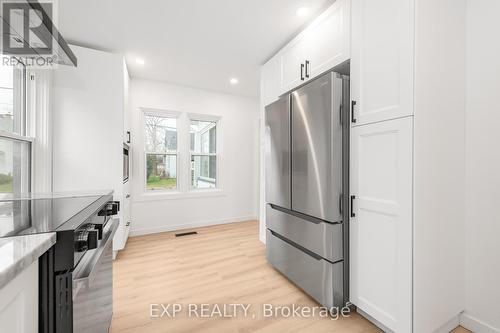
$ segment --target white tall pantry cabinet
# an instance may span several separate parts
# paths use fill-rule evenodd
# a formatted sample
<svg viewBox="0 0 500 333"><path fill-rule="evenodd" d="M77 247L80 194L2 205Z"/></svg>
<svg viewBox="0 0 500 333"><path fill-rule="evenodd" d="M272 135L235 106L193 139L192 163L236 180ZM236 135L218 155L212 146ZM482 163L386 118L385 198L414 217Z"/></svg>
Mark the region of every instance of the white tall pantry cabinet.
<svg viewBox="0 0 500 333"><path fill-rule="evenodd" d="M465 0L352 0L348 2L337 2L350 17L338 18L337 24L329 23L331 31L315 35L325 40L338 40L341 22L350 21L350 28L343 32L344 45L351 45L347 51L329 50L331 54L344 54L350 60L351 80L351 120L350 193L352 200L350 227L350 298L361 313L387 331L424 333L435 332L448 332L459 324L460 313L464 310L465 268L464 258L465 214L465 150ZM302 59L310 60L303 52L315 53L309 48L300 49L298 40L294 40L262 67L262 107L305 81L288 73ZM289 62L283 60L283 52L296 52ZM321 70L331 69L340 63L333 61ZM276 73L281 73L281 80L276 79Z"/></svg>
<svg viewBox="0 0 500 333"><path fill-rule="evenodd" d="M119 226L114 238L113 247L114 253L124 248L128 235L130 224L130 195L128 183L123 184L123 145L128 139L127 131L130 127L129 76L123 56L73 45L71 47L78 59L78 67L61 66L53 71L53 84L53 190L57 192L76 191L114 190L114 200L120 201Z"/></svg>
<svg viewBox="0 0 500 333"><path fill-rule="evenodd" d="M351 278L351 300L362 311L390 330L398 332L447 332L458 324L459 313L463 310L464 270L463 256L464 238L464 172L465 66L465 1L387 0L380 1L352 0L351 83L353 106L351 136L351 193L354 197L350 224Z"/></svg>

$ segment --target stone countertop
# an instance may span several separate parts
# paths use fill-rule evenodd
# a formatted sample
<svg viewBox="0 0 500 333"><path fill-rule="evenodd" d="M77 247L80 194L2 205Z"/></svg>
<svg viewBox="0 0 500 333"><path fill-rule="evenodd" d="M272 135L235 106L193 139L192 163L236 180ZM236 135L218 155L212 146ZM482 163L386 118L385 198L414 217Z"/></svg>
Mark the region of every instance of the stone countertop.
<svg viewBox="0 0 500 333"><path fill-rule="evenodd" d="M0 238L0 289L6 285L17 276L17 275L34 262L52 246L56 241L56 233L53 232L49 233L45 233L2 238Z"/></svg>
<svg viewBox="0 0 500 333"><path fill-rule="evenodd" d="M32 193L16 194L4 193L0 194L0 201L22 200L41 199L69 198L72 197L98 196L109 195L113 195L114 191L112 190L96 190L92 191L75 191L61 192L39 193Z"/></svg>

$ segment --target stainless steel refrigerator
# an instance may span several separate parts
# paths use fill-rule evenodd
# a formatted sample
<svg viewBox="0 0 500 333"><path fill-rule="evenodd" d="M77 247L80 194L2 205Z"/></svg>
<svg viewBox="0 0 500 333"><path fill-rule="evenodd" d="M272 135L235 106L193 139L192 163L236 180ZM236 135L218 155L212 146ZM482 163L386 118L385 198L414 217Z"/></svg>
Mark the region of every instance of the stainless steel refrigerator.
<svg viewBox="0 0 500 333"><path fill-rule="evenodd" d="M266 253L268 262L321 304L329 308L334 306L341 307L348 301L348 211L349 101L349 78L335 72L330 72L314 80L270 105L265 108L266 124L266 223L267 227L266 244Z"/></svg>

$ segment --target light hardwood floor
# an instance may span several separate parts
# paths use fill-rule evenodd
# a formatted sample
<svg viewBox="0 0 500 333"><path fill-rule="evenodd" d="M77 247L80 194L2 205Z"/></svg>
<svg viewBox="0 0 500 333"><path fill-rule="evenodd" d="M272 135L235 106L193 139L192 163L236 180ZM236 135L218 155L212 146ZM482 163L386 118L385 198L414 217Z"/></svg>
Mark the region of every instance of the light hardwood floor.
<svg viewBox="0 0 500 333"><path fill-rule="evenodd" d="M189 332L237 332L241 333L254 332L367 332L382 332L358 314L351 314L349 318L334 320L317 316L310 318L286 318L281 316L270 318L262 317L262 304L317 306L315 302L265 262L265 247L258 239L258 223L254 221L246 222L215 226L196 229L198 235L187 236L176 238L173 232L129 238L125 251L121 251L114 265L114 311L111 332L115 333L148 332L168 333ZM196 318L188 315L188 306L192 304L233 304L237 303L250 304L249 316L244 318L242 310L236 318ZM182 310L173 318L151 318L150 314L151 304L181 304ZM463 333L469 331L463 330L454 333Z"/></svg>

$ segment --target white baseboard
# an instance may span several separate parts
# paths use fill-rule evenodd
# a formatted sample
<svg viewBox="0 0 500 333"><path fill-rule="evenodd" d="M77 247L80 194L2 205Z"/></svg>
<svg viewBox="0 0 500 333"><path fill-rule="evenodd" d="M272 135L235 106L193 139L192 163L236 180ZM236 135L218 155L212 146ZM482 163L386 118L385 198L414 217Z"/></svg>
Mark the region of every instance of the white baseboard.
<svg viewBox="0 0 500 333"><path fill-rule="evenodd" d="M356 307L356 312L366 319L379 328L383 331L387 333L392 333L393 331L368 314L362 310L358 307Z"/></svg>
<svg viewBox="0 0 500 333"><path fill-rule="evenodd" d="M156 227L135 229L130 231L130 235L131 237L158 233L174 231L202 227L239 222L243 222L253 220L258 220L257 216L248 216L236 217L217 220L203 221L196 222L183 224L173 225L168 225Z"/></svg>
<svg viewBox="0 0 500 333"><path fill-rule="evenodd" d="M435 329L434 333L449 333L460 325L460 321L461 313L460 313L451 319L446 323L436 330Z"/></svg>
<svg viewBox="0 0 500 333"><path fill-rule="evenodd" d="M461 315L460 320L460 325L465 328L475 333L500 333L500 328L496 328L476 318L465 312Z"/></svg>
<svg viewBox="0 0 500 333"><path fill-rule="evenodd" d="M266 244L266 234L264 233L260 233L259 231L259 240L264 244Z"/></svg>

